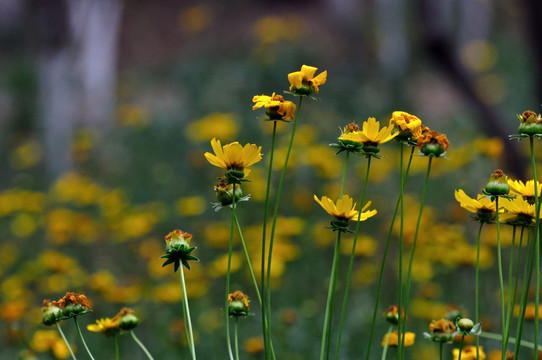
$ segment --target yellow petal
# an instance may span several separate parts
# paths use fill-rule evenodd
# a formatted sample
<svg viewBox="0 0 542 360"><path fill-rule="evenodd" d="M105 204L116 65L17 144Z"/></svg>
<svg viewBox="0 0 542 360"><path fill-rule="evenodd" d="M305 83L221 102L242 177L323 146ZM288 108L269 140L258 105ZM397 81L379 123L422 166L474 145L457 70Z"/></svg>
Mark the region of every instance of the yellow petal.
<svg viewBox="0 0 542 360"><path fill-rule="evenodd" d="M297 71L299 72L295 72L288 74L288 79L291 85L290 86L289 90L292 91L294 86L295 87L298 88L298 89L302 87L302 83L303 77L301 73L302 72Z"/></svg>

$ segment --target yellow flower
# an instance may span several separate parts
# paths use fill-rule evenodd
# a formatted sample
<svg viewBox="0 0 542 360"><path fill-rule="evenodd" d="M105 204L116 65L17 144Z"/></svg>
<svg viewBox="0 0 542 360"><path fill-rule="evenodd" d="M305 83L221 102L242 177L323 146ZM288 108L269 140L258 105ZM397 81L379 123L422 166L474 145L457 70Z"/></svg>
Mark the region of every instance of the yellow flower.
<svg viewBox="0 0 542 360"><path fill-rule="evenodd" d="M506 212L500 215L499 221L522 226L529 226L535 222L535 204L529 204L529 202L520 197L517 197L511 200L509 199L503 199L502 204L503 208ZM542 218L542 212L539 217Z"/></svg>
<svg viewBox="0 0 542 360"><path fill-rule="evenodd" d="M254 144L247 144L243 147L237 142L230 143L222 147L220 140L213 138L211 141L211 145L215 154L207 152L204 155L210 164L229 170L233 170L243 172L244 177L244 169L260 161L262 157L261 150L261 146L259 147Z"/></svg>
<svg viewBox="0 0 542 360"><path fill-rule="evenodd" d="M417 117L408 113L401 111L395 111L392 113L392 117L390 121L394 124L396 128L402 132L407 137L412 137L416 140L421 134L423 126L421 120Z"/></svg>
<svg viewBox="0 0 542 360"><path fill-rule="evenodd" d="M285 120L294 119L294 114L296 109L296 105L291 101L285 101L281 95L277 95L273 92L272 96L262 95L258 95L253 97L253 102L255 102L253 109L254 110L264 107L269 110L265 113L269 116L270 120Z"/></svg>
<svg viewBox="0 0 542 360"><path fill-rule="evenodd" d="M69 350L66 345L62 338L58 334L58 332L54 330L37 330L34 334L30 343L31 348L37 352L41 352L52 351L54 356L58 359L62 359L67 358L70 354Z"/></svg>
<svg viewBox="0 0 542 360"><path fill-rule="evenodd" d="M472 213L476 214L475 220L485 222L487 223L492 221L495 213L495 202L492 202L490 198L484 196L479 194L476 200L470 197L461 189L455 191L455 199L459 202L461 207ZM502 213L502 210L498 211Z"/></svg>
<svg viewBox="0 0 542 360"><path fill-rule="evenodd" d="M336 203L335 203L329 198L323 195L320 201L315 194L314 196L315 201L319 203L326 212L338 219L343 221L354 220L358 220L359 212L355 209L356 205L353 203L353 199L350 196L345 194L342 198L338 199ZM364 221L373 216L377 214L377 210L373 210L362 212L370 206L371 202L370 201L363 207L359 221Z"/></svg>
<svg viewBox="0 0 542 360"><path fill-rule="evenodd" d="M393 332L385 334L382 341L382 346L386 346L397 347L398 345L398 331L393 331ZM404 336L404 346L406 347L414 345L415 339L415 333L411 332L406 332Z"/></svg>
<svg viewBox="0 0 542 360"><path fill-rule="evenodd" d="M515 181L508 179L508 183L510 187L510 194L521 196L530 203L534 204L535 197L534 192L535 188L534 187L534 180L528 180L525 184L520 180ZM537 181L537 193L540 198L542 189L542 184Z"/></svg>
<svg viewBox="0 0 542 360"><path fill-rule="evenodd" d="M121 331L120 326L119 328L120 322L118 318L114 320L109 318L104 318L96 321L96 324L91 324L87 325L87 330L94 332L98 332L108 337L114 336L118 335Z"/></svg>
<svg viewBox="0 0 542 360"><path fill-rule="evenodd" d="M363 123L362 127L362 131L347 131L350 129L347 127L339 139L340 140L349 140L359 142L371 146L377 146L380 144L387 142L391 140L399 134L399 132L392 134L394 127L390 124L389 126L380 128L380 123L373 117L369 117L368 120Z"/></svg>
<svg viewBox="0 0 542 360"><path fill-rule="evenodd" d="M290 87L289 90L294 92L299 91L299 93L303 95L307 95L311 93L313 88L317 95L319 92L318 86L325 84L327 77L327 71L324 71L315 77L314 75L318 68L310 66L303 65L300 71L294 72L288 74L288 79L290 83Z"/></svg>
<svg viewBox="0 0 542 360"><path fill-rule="evenodd" d="M476 353L476 347L474 346L467 346L462 349L461 354L461 359L464 360L477 360ZM483 347L481 345L479 348L479 355L478 360L482 360L486 359L486 355L483 351ZM454 360L458 360L459 358L459 349L453 349L453 352Z"/></svg>

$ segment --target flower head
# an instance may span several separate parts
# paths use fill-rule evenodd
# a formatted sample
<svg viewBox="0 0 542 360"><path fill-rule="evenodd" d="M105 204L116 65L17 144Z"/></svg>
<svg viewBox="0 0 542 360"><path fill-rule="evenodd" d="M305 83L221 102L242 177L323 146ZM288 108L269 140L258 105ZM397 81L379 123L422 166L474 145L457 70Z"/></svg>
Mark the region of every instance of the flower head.
<svg viewBox="0 0 542 360"><path fill-rule="evenodd" d="M325 84L327 77L327 71L324 71L315 77L315 74L318 68L310 66L303 65L300 71L294 72L288 74L288 79L290 83L289 90L299 95L309 95L314 91L317 95L319 92L319 85Z"/></svg>
<svg viewBox="0 0 542 360"><path fill-rule="evenodd" d="M126 331L134 329L139 324L139 320L136 316L134 310L130 308L124 307L114 316L112 320L119 322L119 326L121 330Z"/></svg>
<svg viewBox="0 0 542 360"><path fill-rule="evenodd" d="M294 119L294 114L296 109L296 105L291 101L285 101L283 96L274 94L273 92L272 96L260 95L254 96L252 101L255 102L253 109L254 110L264 107L267 109L266 113L269 117L270 120L285 120Z"/></svg>
<svg viewBox="0 0 542 360"><path fill-rule="evenodd" d="M521 226L532 226L535 222L535 205L530 203L526 200L520 197L517 197L513 199L503 199L502 205L505 212L499 216L499 220L504 223ZM540 214L540 218L542 218L542 214Z"/></svg>
<svg viewBox="0 0 542 360"><path fill-rule="evenodd" d="M476 346L467 346L462 349L461 354L461 359L464 360L477 360L476 353ZM486 359L486 355L483 351L483 347L481 346L478 348L479 354L478 360L482 360ZM453 352L454 360L458 360L459 358L459 349L453 349Z"/></svg>
<svg viewBox="0 0 542 360"><path fill-rule="evenodd" d="M117 319L103 318L96 321L96 324L91 324L87 325L87 330L95 332L101 333L107 337L111 337L120 334L121 330L120 325L120 321Z"/></svg>
<svg viewBox="0 0 542 360"><path fill-rule="evenodd" d="M451 342L456 335L456 329L452 321L445 319L441 319L439 320L432 320L429 326L429 333L424 333L425 337L435 342L444 343Z"/></svg>
<svg viewBox="0 0 542 360"><path fill-rule="evenodd" d="M399 134L399 132L392 134L394 127L390 124L389 126L380 128L380 123L373 117L371 117L363 123L361 131L357 130L351 131L344 131L339 140L347 140L357 142L363 144L362 148L365 152L372 153L376 153L380 150L376 147L381 144L391 140Z"/></svg>
<svg viewBox="0 0 542 360"><path fill-rule="evenodd" d="M371 202L369 201L363 208L361 214L355 209L356 206L351 197L345 194L342 198L338 199L335 204L329 197L323 196L320 201L315 194L314 197L315 201L329 214L337 219L331 223L333 231L347 231L348 220L357 220L359 216L359 221L364 221L377 214L377 210L371 210L362 212L370 206Z"/></svg>
<svg viewBox="0 0 542 360"><path fill-rule="evenodd" d="M510 193L514 195L521 196L531 204L534 204L535 200L535 191L534 180L528 180L525 184L520 180L512 181L514 180L507 180L510 187ZM537 193L540 197L542 190L542 184L537 181Z"/></svg>
<svg viewBox="0 0 542 360"><path fill-rule="evenodd" d="M49 300L45 300L43 301L42 312L42 323L47 326L55 324L57 321L61 320L62 316L62 310L59 306L55 305Z"/></svg>
<svg viewBox="0 0 542 360"><path fill-rule="evenodd" d="M249 315L249 303L248 296L240 291L236 291L228 295L228 312L229 316L237 318L241 317L245 317Z"/></svg>
<svg viewBox="0 0 542 360"><path fill-rule="evenodd" d="M517 116L519 117L520 123L518 130L518 133L529 136L536 135L542 135L542 116L537 114L532 111L528 110Z"/></svg>
<svg viewBox="0 0 542 360"><path fill-rule="evenodd" d="M90 305L85 295L81 294L77 294L72 292L67 292L62 298L57 301L53 301L50 303L54 306L57 306L62 309L62 313L63 317L60 319L62 320L74 317L80 315L84 315L91 312Z"/></svg>
<svg viewBox="0 0 542 360"><path fill-rule="evenodd" d="M384 313L385 319L390 323L393 325L397 325L399 322L399 313L398 306L396 305L391 305ZM404 314L404 310L403 312L403 316Z"/></svg>
<svg viewBox="0 0 542 360"><path fill-rule="evenodd" d="M393 123L396 129L397 129L401 132L398 138L402 140L417 139L421 134L423 126L421 120L417 117L408 113L401 111L394 111L392 114L391 123Z"/></svg>
<svg viewBox="0 0 542 360"><path fill-rule="evenodd" d="M471 198L461 189L455 191L455 199L459 202L461 207L474 214L474 219L481 222L486 223L491 223L495 218L495 214L496 210L495 203L488 198L482 195L478 195L477 200ZM501 204L500 208L503 206Z"/></svg>
<svg viewBox="0 0 542 360"><path fill-rule="evenodd" d="M398 345L398 331L396 330L394 331L386 334L383 339L382 342L382 346L386 346L397 347ZM414 345L415 339L415 333L411 332L406 332L404 336L404 346L406 347Z"/></svg>
<svg viewBox="0 0 542 360"><path fill-rule="evenodd" d="M436 131L431 130L426 126L422 131L421 135L418 138L417 145L420 149L420 151L423 155L430 156L438 157L443 156L449 146L449 142L445 134L441 134Z"/></svg>
<svg viewBox="0 0 542 360"><path fill-rule="evenodd" d="M200 261L197 257L190 255L192 251L196 249L196 247L191 247L190 242L192 238L191 234L178 230L174 230L165 237L166 245L166 254L160 257L167 259L162 266L163 267L169 264L173 263L175 272L177 271L181 262L189 271L190 269L189 261Z"/></svg>
<svg viewBox="0 0 542 360"><path fill-rule="evenodd" d="M237 179L242 179L245 175L245 169L261 160L262 156L261 151L261 146L259 147L254 144L247 144L243 147L237 142L230 143L222 147L220 140L213 138L211 141L211 145L215 154L207 152L204 155L210 164L227 170L226 175L230 174L232 176Z"/></svg>
<svg viewBox="0 0 542 360"><path fill-rule="evenodd" d="M507 195L510 191L510 187L508 183L508 177L504 174L502 170L495 170L491 176L489 181L486 186L484 190L484 194L488 195L497 196Z"/></svg>

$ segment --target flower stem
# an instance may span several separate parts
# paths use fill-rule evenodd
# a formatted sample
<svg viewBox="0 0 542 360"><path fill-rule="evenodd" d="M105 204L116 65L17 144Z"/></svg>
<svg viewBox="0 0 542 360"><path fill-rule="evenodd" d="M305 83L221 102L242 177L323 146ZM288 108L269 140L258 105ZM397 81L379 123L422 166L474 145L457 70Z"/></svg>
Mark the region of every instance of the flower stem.
<svg viewBox="0 0 542 360"><path fill-rule="evenodd" d="M89 356L92 360L94 360L94 358L89 349L85 341L81 331L77 320L77 316L74 316L73 318L77 329L84 346Z"/></svg>
<svg viewBox="0 0 542 360"><path fill-rule="evenodd" d="M266 316L267 320L267 348L270 348L270 342L271 326L270 322L271 316L271 306L270 285L272 257L276 224L282 191L282 188L293 143L296 131L297 123L302 104L303 98L302 95L299 99L299 103L297 109L294 119L291 135L282 171L277 190L274 208L269 244L267 264L266 280L265 284L266 288L266 302L267 312Z"/></svg>
<svg viewBox="0 0 542 360"><path fill-rule="evenodd" d="M328 340L327 340L330 335L328 332L330 326L332 310L334 299L334 295L338 269L339 259L341 232L338 230L335 245L331 274L330 278L327 298L324 319L324 324L323 328L321 345L320 360L328 357L329 351L329 345L327 351L326 353L326 344L328 344Z"/></svg>
<svg viewBox="0 0 542 360"><path fill-rule="evenodd" d="M540 221L540 204L538 190L538 185L536 169L536 165L534 151L534 141L533 136L530 136L530 148L532 167L534 185L535 207L535 226L534 228L535 236L536 271L535 276L535 317L534 332L535 348L538 348L539 320L540 289L540 233L539 229Z"/></svg>
<svg viewBox="0 0 542 360"><path fill-rule="evenodd" d="M389 228L381 264L380 269L374 308L373 313L370 332L369 337L366 354L366 360L369 360L372 343L378 310L379 303L384 270L385 265L390 242L394 224L402 197L402 190L406 181L409 171L413 156L414 151L414 147L412 147L410 156L404 176L401 169L401 183L400 194L397 200L394 211ZM401 158L402 156L402 150L401 152ZM401 148L403 146L401 143Z"/></svg>
<svg viewBox="0 0 542 360"><path fill-rule="evenodd" d="M234 339L235 355L235 359L238 360L239 360L239 353L238 334L238 318L235 319L234 328Z"/></svg>
<svg viewBox="0 0 542 360"><path fill-rule="evenodd" d="M67 347L72 358L72 359L76 360L76 358L71 347L64 334L58 322L54 323L56 324L57 329L65 343Z"/></svg>
<svg viewBox="0 0 542 360"><path fill-rule="evenodd" d="M184 275L184 269L181 265L180 274L180 280L182 289L183 299L183 306L185 310L186 318L188 325L188 329L185 329L185 331L188 330L189 342L188 343L192 359L195 360L196 358L195 349L191 319L189 308Z"/></svg>
<svg viewBox="0 0 542 360"><path fill-rule="evenodd" d="M514 254L514 250L516 243L516 225L513 226L512 243L510 249L509 265L508 274L508 293L506 313L506 322L505 320L506 327L503 331L505 344L503 346L506 350L508 343L508 339L510 335L512 318L513 309L515 302L515 292L516 288L512 285L513 283L512 278L513 274ZM519 264L519 257L518 262Z"/></svg>
<svg viewBox="0 0 542 360"><path fill-rule="evenodd" d="M150 353L141 341L138 339L133 331L134 330L130 330L131 335L134 340L140 347L146 355L147 356L149 360L154 360L151 354Z"/></svg>
<svg viewBox="0 0 542 360"><path fill-rule="evenodd" d="M266 315L266 292L265 281L266 237L269 208L270 192L272 175L272 171L274 155L276 137L277 121L273 121L273 127L268 171L265 202L264 213L264 218L262 224L263 229L262 234L262 243L261 266L261 285L262 289L260 305L261 311L264 342L265 357L267 360L270 348L270 338L268 322L269 320Z"/></svg>
<svg viewBox="0 0 542 360"><path fill-rule="evenodd" d="M410 293L411 281L411 275L412 267L419 231L427 190L429 177L430 173L433 156L429 156L427 169L419 211L413 241L411 248L407 272L406 287L406 291L403 308L404 313L402 330L403 332L401 336L401 348L404 349L404 345L406 329L406 318L407 312Z"/></svg>
<svg viewBox="0 0 542 360"><path fill-rule="evenodd" d="M368 180L370 169L371 160L372 156L369 156L367 162L367 167L364 184L359 204L360 210L359 212L355 230L352 248L345 287L339 327L337 346L335 355L335 359L338 359L340 350L341 342L342 335L347 304L351 281L352 272L356 246L359 233L360 220L361 216L361 210L363 206L367 187Z"/></svg>
<svg viewBox="0 0 542 360"><path fill-rule="evenodd" d="M115 346L116 360L120 360L120 354L118 340L118 336L115 336L114 338Z"/></svg>
<svg viewBox="0 0 542 360"><path fill-rule="evenodd" d="M403 354L403 346L402 336L404 332L403 326L404 328L403 316L404 312L403 307L403 279L402 269L403 265L404 227L404 183L403 179L404 163L403 155L404 151L404 146L401 142L400 153L400 192L399 196L400 202L400 223L399 244L398 267L398 342L397 351L399 360L402 360Z"/></svg>
<svg viewBox="0 0 542 360"><path fill-rule="evenodd" d="M387 355L387 351L389 347L389 337L393 329L393 325L390 325L389 329L388 330L386 340L383 347L382 358L380 359L385 360Z"/></svg>
<svg viewBox="0 0 542 360"><path fill-rule="evenodd" d="M226 339L227 343L228 353L230 360L234 360L233 354L231 346L230 334L229 317L229 299L230 287L231 265L231 261L233 249L234 224L235 222L235 197L233 197L232 210L231 222L230 229L230 237L228 253L228 257L226 277L225 302L224 311L225 315L226 335ZM234 182L233 187L233 192L235 195L235 188L236 184Z"/></svg>
<svg viewBox="0 0 542 360"><path fill-rule="evenodd" d="M250 259L246 245L243 235L242 230L235 212L233 212L233 215L234 219L240 238L242 246L245 256L249 270L254 287L256 292L260 307L262 307L262 299L256 279L254 273Z"/></svg>
<svg viewBox="0 0 542 360"><path fill-rule="evenodd" d="M495 199L496 210L497 214L496 218L497 240L497 253L498 263L499 281L500 287L501 309L501 323L503 339L502 340L502 360L505 360L506 354L506 347L505 349L506 342L504 338L505 336L506 328L505 319L506 321L505 310L504 289L504 285L502 267L502 261L500 231L500 224L498 210L499 212L499 196L496 196Z"/></svg>
<svg viewBox="0 0 542 360"><path fill-rule="evenodd" d="M462 354L463 345L464 341L464 335L461 336L459 351L458 360L461 360ZM479 358L477 355L477 359Z"/></svg>
<svg viewBox="0 0 542 360"><path fill-rule="evenodd" d="M524 341L516 341L516 338L510 337L509 339L509 343L516 344L516 346L522 346L526 348L534 350L536 345L532 342ZM487 338L488 339L500 341L502 339L502 335L494 333L484 331L479 334L480 338L481 337ZM517 352L517 351L514 352L515 356L515 359L518 359ZM541 351L542 347L538 346L539 351ZM520 344L522 345L517 345Z"/></svg>
<svg viewBox="0 0 542 360"><path fill-rule="evenodd" d="M475 275L475 322L479 324L479 273L480 265L479 267L480 261L480 245L482 229L484 223L480 220L480 226L478 231L477 242L476 262ZM476 359L479 359L479 337L477 336L475 340L476 350ZM442 342L441 344L441 351L442 349Z"/></svg>
<svg viewBox="0 0 542 360"><path fill-rule="evenodd" d="M342 176L341 178L340 197L338 198L342 198L344 192L344 188L346 176L347 166L349 158L350 152L348 151L347 150L344 163Z"/></svg>

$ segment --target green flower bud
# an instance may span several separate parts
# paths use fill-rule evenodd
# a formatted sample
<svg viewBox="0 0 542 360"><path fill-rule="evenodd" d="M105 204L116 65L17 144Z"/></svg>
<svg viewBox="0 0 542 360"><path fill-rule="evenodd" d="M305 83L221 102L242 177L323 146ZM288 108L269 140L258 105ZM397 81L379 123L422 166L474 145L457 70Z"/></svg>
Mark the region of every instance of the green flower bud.
<svg viewBox="0 0 542 360"><path fill-rule="evenodd" d="M444 146L438 143L426 143L420 147L420 152L424 155L428 156L432 155L436 157L438 157L444 153L445 151Z"/></svg>
<svg viewBox="0 0 542 360"><path fill-rule="evenodd" d="M139 320L135 315L131 314L127 314L123 316L122 317L119 324L120 329L127 331L134 329L138 325L139 321Z"/></svg>
<svg viewBox="0 0 542 360"><path fill-rule="evenodd" d="M84 306L80 304L67 304L62 310L62 314L65 316L69 316L76 315L82 313L86 310Z"/></svg>
<svg viewBox="0 0 542 360"><path fill-rule="evenodd" d="M226 179L227 178L229 183L237 183L242 179L243 179L245 175L244 170L234 169L230 169L225 172Z"/></svg>
<svg viewBox="0 0 542 360"><path fill-rule="evenodd" d="M235 186L235 192L233 191L234 185L232 184L227 184L226 179L221 179L214 188L218 202L220 202L223 206L227 206L233 204L234 198L236 202L243 196L242 190L239 184Z"/></svg>
<svg viewBox="0 0 542 360"><path fill-rule="evenodd" d="M485 188L485 193L496 196L509 194L510 188L508 182L508 177L504 174L502 170L495 170L491 176L489 181Z"/></svg>
<svg viewBox="0 0 542 360"><path fill-rule="evenodd" d="M518 115L519 121L520 119L520 124L518 128L518 133L527 135L532 136L530 135L535 135L542 134L542 117L534 112L527 110L522 113L522 115Z"/></svg>
<svg viewBox="0 0 542 360"><path fill-rule="evenodd" d="M42 320L43 324L48 326L53 325L62 317L62 310L59 306L48 306L43 309Z"/></svg>
<svg viewBox="0 0 542 360"><path fill-rule="evenodd" d="M473 328L475 324L474 323L471 319L465 318L461 318L457 323L457 325L460 331L465 332L470 332L472 328Z"/></svg>

